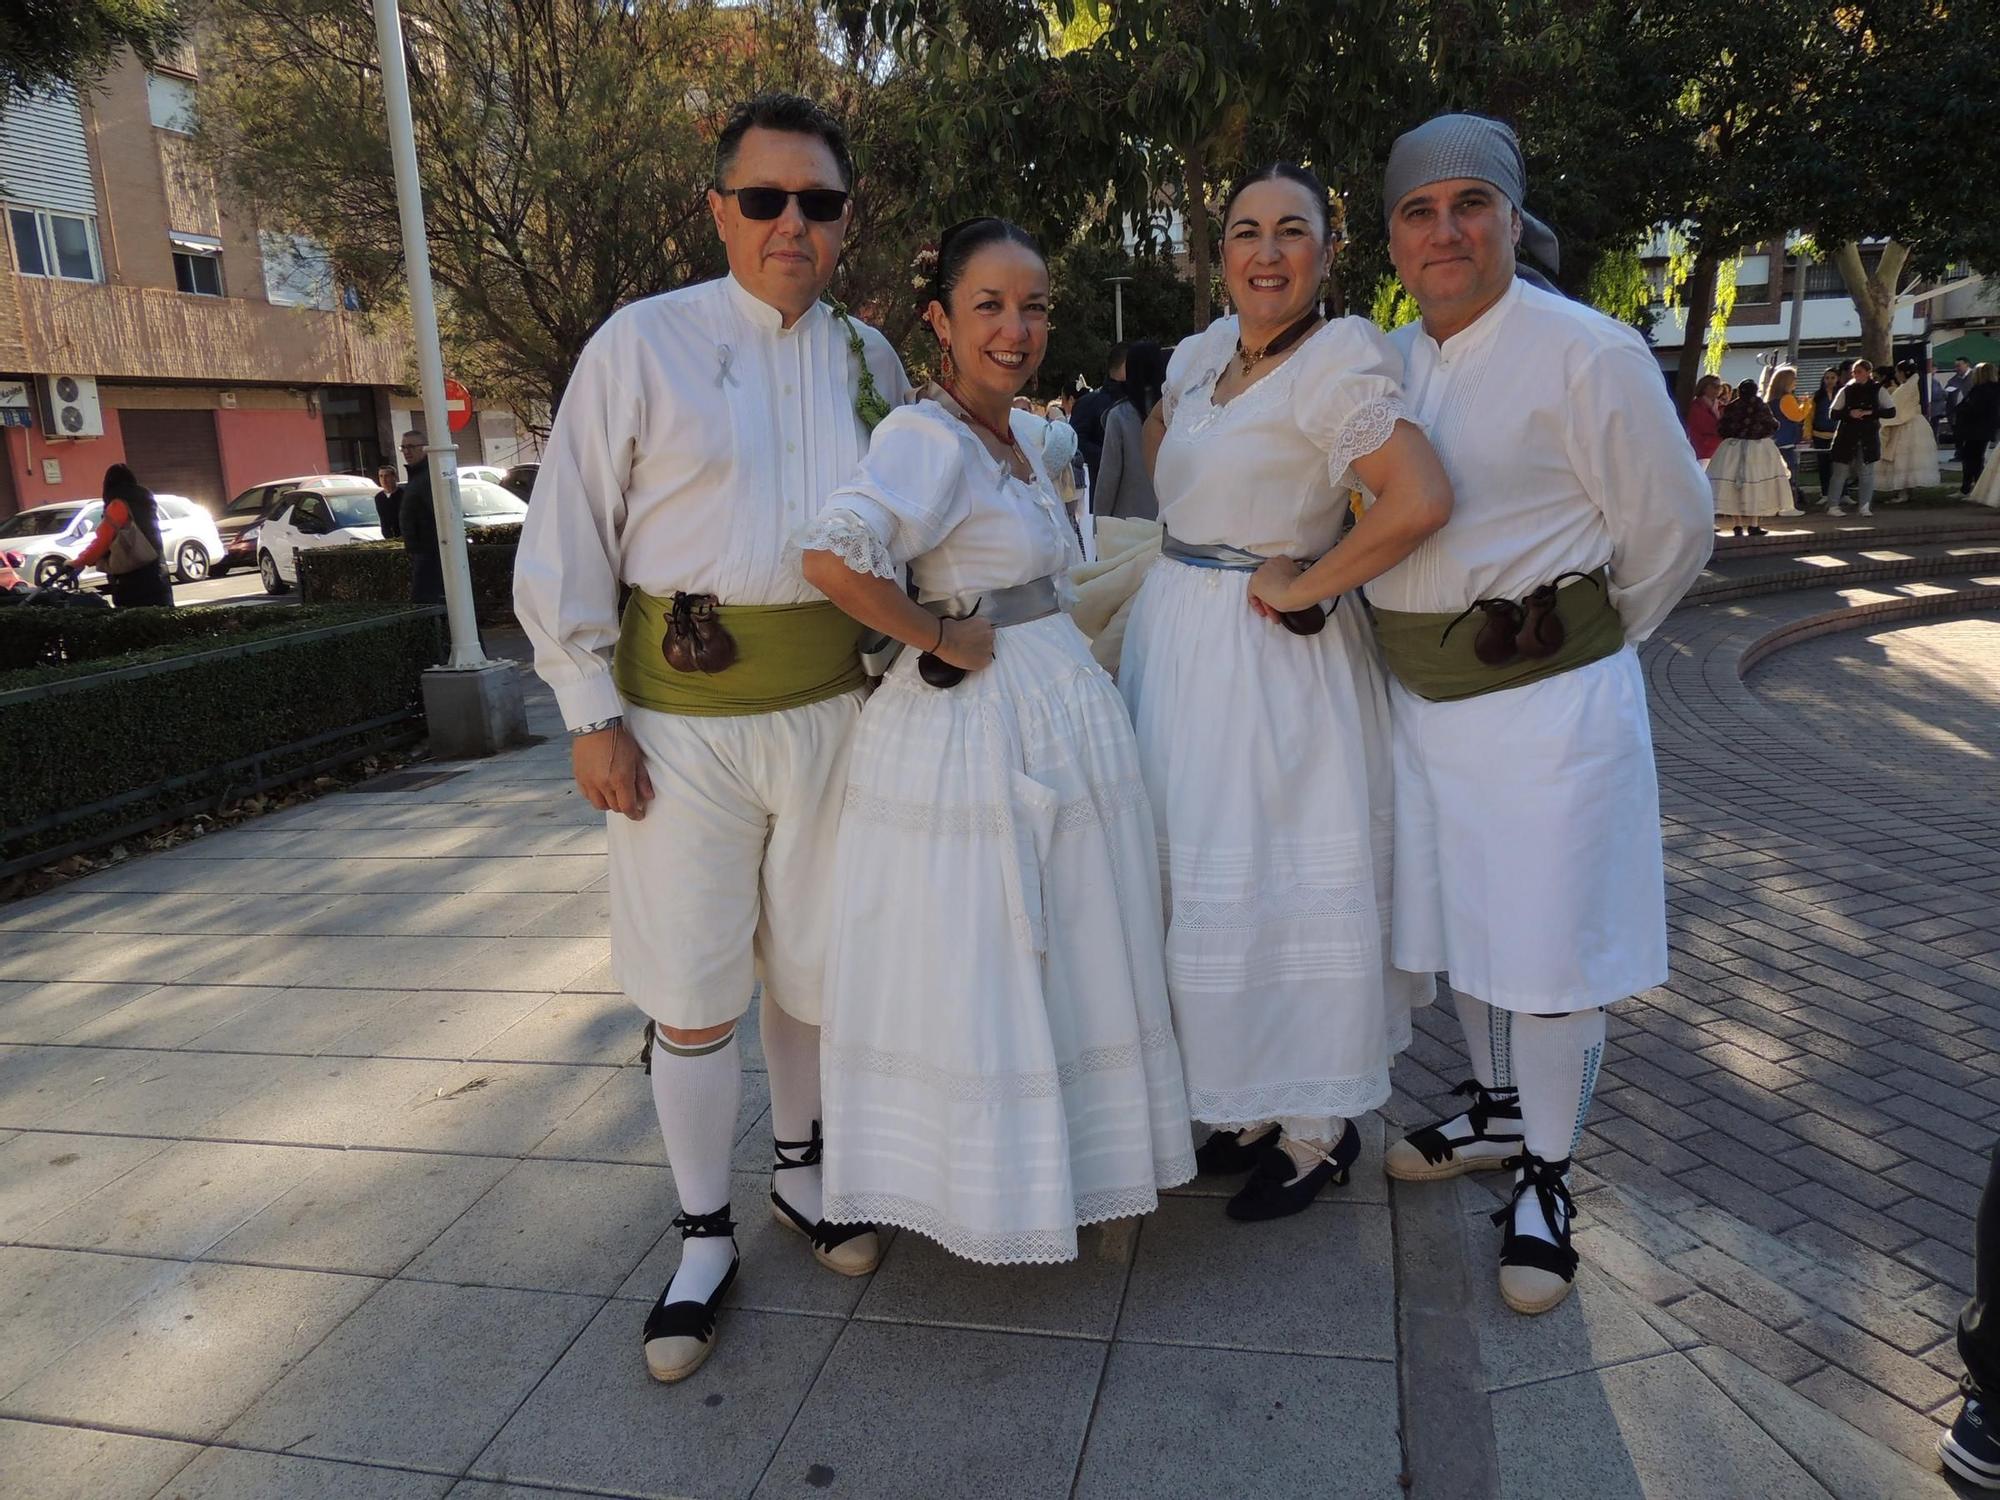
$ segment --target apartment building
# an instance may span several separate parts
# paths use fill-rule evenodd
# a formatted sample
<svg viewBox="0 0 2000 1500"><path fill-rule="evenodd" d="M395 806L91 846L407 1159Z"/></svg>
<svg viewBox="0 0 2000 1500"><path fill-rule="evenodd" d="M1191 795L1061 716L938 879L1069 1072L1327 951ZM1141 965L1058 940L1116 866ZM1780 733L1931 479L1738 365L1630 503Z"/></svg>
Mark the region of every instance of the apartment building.
<svg viewBox="0 0 2000 1500"><path fill-rule="evenodd" d="M129 59L89 93L0 100L0 480L0 517L44 502L97 496L106 466L126 461L149 487L219 506L246 487L275 478L324 471L372 474L412 417L415 354L405 320L364 317L315 244L266 230L230 204L189 134L199 64L191 50L151 71ZM459 440L459 462L513 462L521 445L509 415L484 411Z"/></svg>

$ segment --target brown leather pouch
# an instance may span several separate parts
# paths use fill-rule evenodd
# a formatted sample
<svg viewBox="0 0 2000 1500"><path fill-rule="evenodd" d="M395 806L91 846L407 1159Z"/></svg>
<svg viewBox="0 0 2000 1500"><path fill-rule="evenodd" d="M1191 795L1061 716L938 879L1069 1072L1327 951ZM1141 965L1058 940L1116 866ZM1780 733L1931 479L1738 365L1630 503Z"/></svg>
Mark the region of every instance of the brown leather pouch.
<svg viewBox="0 0 2000 1500"><path fill-rule="evenodd" d="M1526 599L1524 616L1514 639L1514 646L1520 656L1531 659L1541 659L1554 654L1566 641L1566 628L1557 612L1557 588L1555 584L1545 584L1532 591Z"/></svg>
<svg viewBox="0 0 2000 1500"><path fill-rule="evenodd" d="M720 673L736 661L736 643L716 613L717 601L714 595L676 592L662 643L663 656L669 666L680 672Z"/></svg>

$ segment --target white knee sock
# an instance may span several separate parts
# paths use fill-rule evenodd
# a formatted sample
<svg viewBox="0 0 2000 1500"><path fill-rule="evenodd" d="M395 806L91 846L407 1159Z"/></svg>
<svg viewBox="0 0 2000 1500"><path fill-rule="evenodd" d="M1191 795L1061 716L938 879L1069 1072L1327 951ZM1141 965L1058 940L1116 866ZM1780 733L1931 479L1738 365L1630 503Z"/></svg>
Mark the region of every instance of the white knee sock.
<svg viewBox="0 0 2000 1500"><path fill-rule="evenodd" d="M760 1034L769 1074L772 1134L779 1141L806 1142L821 1115L820 1028L795 1019L777 1004L766 987L760 1006ZM809 1221L817 1222L822 1215L821 1168L817 1165L791 1167L774 1173L773 1186L783 1199ZM803 1146L780 1152L787 1159L798 1160L805 1154Z"/></svg>
<svg viewBox="0 0 2000 1500"><path fill-rule="evenodd" d="M1570 1157L1578 1144L1594 1091L1606 1035L1604 1011L1600 1008L1559 1016L1518 1015L1512 1035L1515 1076L1519 1087L1526 1152L1552 1164ZM1516 1205L1515 1230L1553 1241L1534 1194L1524 1194Z"/></svg>
<svg viewBox="0 0 2000 1500"><path fill-rule="evenodd" d="M683 1211L691 1215L708 1213L730 1206L730 1159L741 1092L740 1049L733 1029L723 1041L678 1050L656 1031L651 1054L651 1087L662 1134ZM732 1238L697 1237L684 1240L680 1265L662 1301L707 1300L726 1273L736 1250Z"/></svg>
<svg viewBox="0 0 2000 1500"><path fill-rule="evenodd" d="M1513 1014L1453 988L1454 1004L1465 1036L1468 1055L1476 1081L1489 1090L1505 1092L1516 1087L1512 1043Z"/></svg>

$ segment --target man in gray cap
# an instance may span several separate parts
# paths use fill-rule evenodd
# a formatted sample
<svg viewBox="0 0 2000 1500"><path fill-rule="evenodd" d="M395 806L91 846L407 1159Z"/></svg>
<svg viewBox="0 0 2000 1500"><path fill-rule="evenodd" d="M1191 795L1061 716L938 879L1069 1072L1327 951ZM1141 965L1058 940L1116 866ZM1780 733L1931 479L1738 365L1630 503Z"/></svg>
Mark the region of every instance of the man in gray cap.
<svg viewBox="0 0 2000 1500"><path fill-rule="evenodd" d="M1508 1166L1517 1174L1501 1252L1500 1291L1518 1312L1545 1312L1567 1296L1575 1272L1568 1173L1603 1054L1606 1005L1668 978L1657 783L1637 644L1658 626L1705 564L1712 542L1710 490L1674 416L1656 363L1635 331L1517 275L1517 246L1558 271L1556 237L1524 210L1525 170L1514 132L1496 120L1447 114L1400 137L1391 151L1385 185L1391 257L1422 318L1390 335L1404 358L1405 403L1442 458L1458 501L1451 521L1367 587L1392 679L1397 840L1392 944L1398 968L1449 974L1475 1075L1457 1090L1472 1107L1391 1146L1385 1167L1400 1180L1431 1180Z"/></svg>

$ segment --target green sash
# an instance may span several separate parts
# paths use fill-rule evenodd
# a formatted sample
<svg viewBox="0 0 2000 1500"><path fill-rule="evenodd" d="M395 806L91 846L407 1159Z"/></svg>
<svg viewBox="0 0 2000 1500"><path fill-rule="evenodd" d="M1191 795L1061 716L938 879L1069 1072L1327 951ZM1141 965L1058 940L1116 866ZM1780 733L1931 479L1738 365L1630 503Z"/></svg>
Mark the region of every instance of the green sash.
<svg viewBox="0 0 2000 1500"><path fill-rule="evenodd" d="M774 606L717 606L716 616L737 643L736 661L719 673L680 672L669 666L661 652L673 600L634 589L624 608L612 677L626 703L658 712L697 717L749 716L809 705L860 688L866 681L857 650L864 628L826 601Z"/></svg>
<svg viewBox="0 0 2000 1500"><path fill-rule="evenodd" d="M1370 605L1387 666L1405 688L1418 696L1433 702L1455 701L1528 684L1613 655L1625 645L1624 625L1608 596L1608 568L1602 568L1557 590L1556 614L1566 629L1564 645L1548 658L1519 658L1495 667L1485 664L1474 653L1474 643L1483 620L1476 609L1454 626L1455 614L1393 611Z"/></svg>

